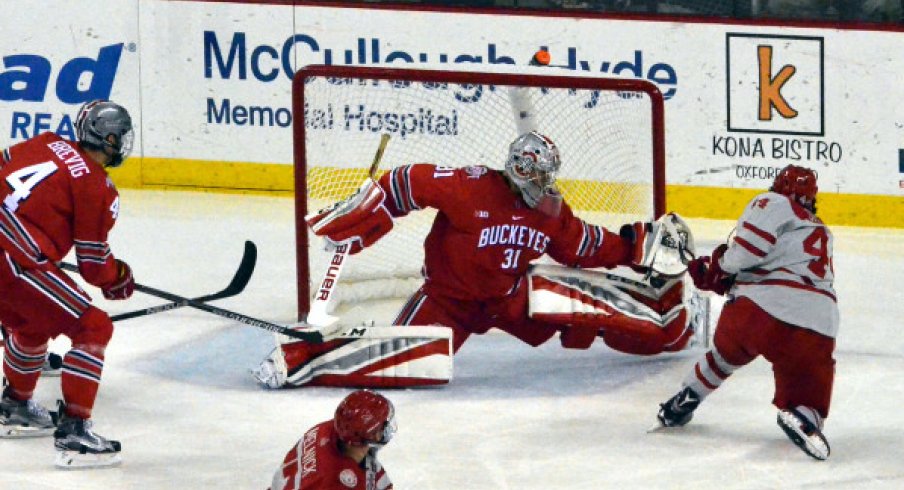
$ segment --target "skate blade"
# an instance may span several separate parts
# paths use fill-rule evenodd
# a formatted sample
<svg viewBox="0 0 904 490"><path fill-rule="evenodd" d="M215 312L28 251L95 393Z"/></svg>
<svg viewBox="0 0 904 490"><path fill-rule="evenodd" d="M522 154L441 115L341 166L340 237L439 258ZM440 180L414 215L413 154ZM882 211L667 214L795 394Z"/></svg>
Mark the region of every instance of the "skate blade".
<svg viewBox="0 0 904 490"><path fill-rule="evenodd" d="M0 426L0 439L16 439L31 438L51 436L55 432L55 427L45 428L39 428L24 426Z"/></svg>
<svg viewBox="0 0 904 490"><path fill-rule="evenodd" d="M109 453L81 453L77 451L62 450L58 450L54 464L58 469L74 470L100 468L107 468L119 466L122 462L121 453L117 452Z"/></svg>
<svg viewBox="0 0 904 490"><path fill-rule="evenodd" d="M678 426L672 427L666 426L661 423L657 421L657 423L646 430L646 433L669 432L675 429L679 429L682 428Z"/></svg>
<svg viewBox="0 0 904 490"><path fill-rule="evenodd" d="M822 461L827 460L830 454L830 448L824 436L818 431L811 435L807 435L797 428L800 427L801 421L792 414L782 411L778 415L779 425L793 443L809 456L815 459Z"/></svg>

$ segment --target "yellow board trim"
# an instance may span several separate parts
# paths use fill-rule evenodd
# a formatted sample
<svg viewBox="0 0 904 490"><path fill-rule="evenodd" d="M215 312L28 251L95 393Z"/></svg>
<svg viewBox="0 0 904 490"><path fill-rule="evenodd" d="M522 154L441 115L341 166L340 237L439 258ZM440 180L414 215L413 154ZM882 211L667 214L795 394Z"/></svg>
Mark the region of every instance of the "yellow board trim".
<svg viewBox="0 0 904 490"><path fill-rule="evenodd" d="M206 192L275 195L294 195L294 173L291 165L242 162L229 162L145 157L132 158L121 167L109 173L117 186L124 188L188 190ZM818 198L819 215L828 225L837 225L894 228L904 228L904 197L885 195L845 194L821 192ZM738 218L749 200L763 190L677 185L668 185L666 194L668 209L687 217L734 220ZM580 185L572 182L568 185Z"/></svg>

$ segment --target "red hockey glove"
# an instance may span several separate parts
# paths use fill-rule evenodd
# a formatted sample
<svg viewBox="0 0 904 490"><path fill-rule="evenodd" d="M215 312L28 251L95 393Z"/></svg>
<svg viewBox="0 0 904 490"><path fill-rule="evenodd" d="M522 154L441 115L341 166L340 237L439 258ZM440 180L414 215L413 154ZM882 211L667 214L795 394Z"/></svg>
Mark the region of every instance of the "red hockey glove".
<svg viewBox="0 0 904 490"><path fill-rule="evenodd" d="M631 246L631 250L629 258L629 265L636 271L644 273L648 269L650 260L649 253L648 235L651 230L651 223L647 222L634 222L634 223L622 225L619 231L619 235Z"/></svg>
<svg viewBox="0 0 904 490"><path fill-rule="evenodd" d="M135 287L135 281L130 267L123 261L117 259L116 263L118 274L118 278L113 284L102 290L103 296L109 300L122 300L127 299L133 294Z"/></svg>
<svg viewBox="0 0 904 490"><path fill-rule="evenodd" d="M719 261L727 249L727 245L721 244L714 251L711 257L704 256L691 260L688 264L688 271L696 287L701 290L713 292L720 295L724 295L732 285L734 277L724 273L719 265Z"/></svg>
<svg viewBox="0 0 904 490"><path fill-rule="evenodd" d="M355 254L374 243L392 229L393 223L392 218L387 208L383 204L385 193L373 180L368 180L356 194L325 209L310 215L305 218L308 225L316 235L323 237L335 244L350 242L350 253Z"/></svg>

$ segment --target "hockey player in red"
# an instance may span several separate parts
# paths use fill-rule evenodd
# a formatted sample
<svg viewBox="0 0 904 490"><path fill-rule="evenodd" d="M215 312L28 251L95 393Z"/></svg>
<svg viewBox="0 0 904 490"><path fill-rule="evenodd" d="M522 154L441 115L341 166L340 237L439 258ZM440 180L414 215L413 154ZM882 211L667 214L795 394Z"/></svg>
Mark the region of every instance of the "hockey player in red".
<svg viewBox="0 0 904 490"><path fill-rule="evenodd" d="M380 394L365 390L358 390L345 397L336 409L334 418L310 428L286 455L281 466L274 475L270 490L391 490L393 485L377 458L377 451L388 443L396 430L394 408L391 402Z"/></svg>
<svg viewBox="0 0 904 490"><path fill-rule="evenodd" d="M813 170L789 164L777 175L769 192L758 195L749 203L738 222L734 239L717 247L711 257L700 257L689 264L688 270L698 288L729 296L717 324L712 348L695 365L685 379L681 390L661 406L657 418L663 427L683 426L688 423L700 402L714 391L735 371L761 355L773 365L775 387L773 404L779 409L777 423L793 442L809 455L822 461L829 456L830 448L822 432L824 418L828 417L834 376L834 347L839 324L839 315L833 283L832 255L833 243L829 229L816 215L817 177Z"/></svg>
<svg viewBox="0 0 904 490"><path fill-rule="evenodd" d="M81 277L102 290L105 299L127 299L135 288L130 266L112 255L106 239L118 216L120 208L119 195L105 168L119 166L132 150L132 121L126 109L110 101L93 101L82 106L75 123L78 142L69 141L47 132L3 150L0 177L5 183L0 192L0 320L9 333L2 363L6 386L0 402L0 424L6 437L54 435L58 466L104 466L118 463L120 442L105 439L92 431L91 416L104 365L104 352L114 330L109 315L92 305L90 296L56 266L74 247ZM32 396L47 352L48 340L63 334L71 339L72 347L64 356L61 383L63 397L57 422Z"/></svg>
<svg viewBox="0 0 904 490"><path fill-rule="evenodd" d="M603 342L617 350L638 354L652 354L683 349L692 333L687 324L679 278L659 288L647 287L645 292L623 291L620 284L578 269L624 266L646 269L660 242L656 223L634 223L623 226L619 234L577 218L556 188L556 176L561 163L558 147L547 137L535 131L522 134L510 144L504 171L481 166L451 168L422 163L398 167L365 185L356 196L309 217L308 222L314 233L334 243L350 243L352 254L368 246L391 230L394 220L430 206L438 211L424 245L423 285L403 307L392 325L440 325L453 330L453 351L457 351L471 334L483 334L493 327L504 331L533 346L539 346L559 332L563 347L587 349L602 331ZM312 372L310 359L334 347L299 343L283 344L284 356L276 358L272 364L287 370L289 384L299 385L312 378L293 379L293 372ZM534 268L532 262L546 254L562 266ZM283 378L266 374L257 378L269 386L279 386ZM345 359L330 359L334 372ZM374 381L374 377L351 380L354 384ZM280 369L262 369L270 373Z"/></svg>

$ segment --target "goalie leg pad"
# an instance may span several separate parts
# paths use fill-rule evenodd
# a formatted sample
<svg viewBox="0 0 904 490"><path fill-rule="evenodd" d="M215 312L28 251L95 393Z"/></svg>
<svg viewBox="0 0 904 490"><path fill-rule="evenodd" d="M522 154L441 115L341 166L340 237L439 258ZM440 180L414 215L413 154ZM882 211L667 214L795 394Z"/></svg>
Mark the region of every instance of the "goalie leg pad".
<svg viewBox="0 0 904 490"><path fill-rule="evenodd" d="M446 327L430 326L402 327L391 326L387 327L356 327L345 333L341 338L321 344L295 342L281 345L286 361L287 375L284 385L288 387L309 386L370 387L377 388L425 386L447 384L452 378L453 357L452 352L452 331Z"/></svg>
<svg viewBox="0 0 904 490"><path fill-rule="evenodd" d="M529 276L530 296L529 314L532 318L564 326L561 341L565 347L586 348L602 330L605 344L625 353L648 355L684 349L693 332L687 326L687 316L683 302L683 284L680 279L666 280L656 288L648 283L606 273L570 269L565 267L544 265L533 268Z"/></svg>

